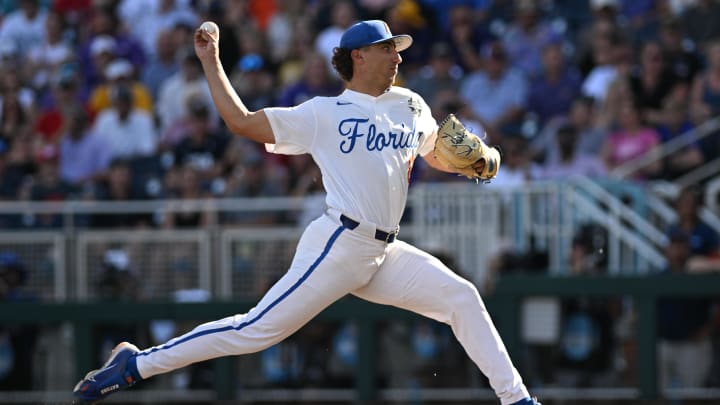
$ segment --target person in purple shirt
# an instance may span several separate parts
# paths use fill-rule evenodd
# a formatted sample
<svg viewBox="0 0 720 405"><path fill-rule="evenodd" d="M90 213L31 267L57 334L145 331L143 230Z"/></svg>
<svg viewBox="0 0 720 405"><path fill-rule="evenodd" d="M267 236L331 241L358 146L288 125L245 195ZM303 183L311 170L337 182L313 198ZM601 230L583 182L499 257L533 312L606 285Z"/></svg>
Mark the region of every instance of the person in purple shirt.
<svg viewBox="0 0 720 405"><path fill-rule="evenodd" d="M78 49L78 60L86 80L86 87L91 88L102 81L102 71L97 69L93 60L92 45L96 37L105 35L111 37L114 41L114 46L112 51L114 58L122 58L130 61L138 72L143 71L146 61L146 56L142 47L139 41L122 30L117 16L110 10L106 10L102 8L95 8L90 23L90 31L86 41L82 42Z"/></svg>
<svg viewBox="0 0 720 405"><path fill-rule="evenodd" d="M520 69L530 78L534 78L540 74L543 68L542 49L549 43L562 41L562 37L557 29L546 20L539 6L535 0L514 0L514 18L501 36L511 64L515 67Z"/></svg>
<svg viewBox="0 0 720 405"><path fill-rule="evenodd" d="M661 143L665 143L681 137L696 128L689 118L687 104L681 100L669 98L664 103L662 114L662 123L655 127L660 137ZM706 160L700 142L693 141L676 151L664 157L663 161L662 178L668 180L675 179L699 167L704 164Z"/></svg>
<svg viewBox="0 0 720 405"><path fill-rule="evenodd" d="M574 176L603 177L607 175L607 169L597 155L583 153L577 150L576 145L578 138L578 130L573 126L569 124L559 128L556 135L559 153L559 159L554 162L550 162L543 166L541 171L539 177L543 179L553 179L562 180Z"/></svg>
<svg viewBox="0 0 720 405"><path fill-rule="evenodd" d="M283 89L279 97L278 105L288 107L297 105L316 96L335 96L341 92L341 83L331 76L324 58L320 54L310 53L305 57L303 74L300 80Z"/></svg>
<svg viewBox="0 0 720 405"><path fill-rule="evenodd" d="M562 44L558 42L552 42L542 48L542 71L539 77L531 82L528 103L528 111L535 113L541 126L553 118L567 114L573 102L580 94L582 79L578 71L568 64L562 49Z"/></svg>
<svg viewBox="0 0 720 405"><path fill-rule="evenodd" d="M79 106L74 106L63 112L67 121L67 129L62 135L59 143L60 153L60 178L64 181L77 185L86 182L96 180L106 173L111 157L111 150L102 138L90 129L88 116L85 110Z"/></svg>

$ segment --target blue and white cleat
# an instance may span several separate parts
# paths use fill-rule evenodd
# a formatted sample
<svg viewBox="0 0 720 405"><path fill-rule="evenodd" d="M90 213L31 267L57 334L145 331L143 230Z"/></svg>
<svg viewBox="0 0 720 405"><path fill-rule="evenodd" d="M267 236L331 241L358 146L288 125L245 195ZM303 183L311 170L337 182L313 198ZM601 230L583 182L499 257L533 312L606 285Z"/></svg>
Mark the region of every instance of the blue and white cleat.
<svg viewBox="0 0 720 405"><path fill-rule="evenodd" d="M511 405L543 405L539 402L538 402L536 397L531 397L533 398L526 398L517 402L516 402Z"/></svg>
<svg viewBox="0 0 720 405"><path fill-rule="evenodd" d="M94 404L111 394L133 385L137 382L137 378L133 376L128 367L128 360L136 354L139 350L136 346L126 342L122 342L113 349L109 358L101 368L91 371L80 381L76 385L72 391L79 404Z"/></svg>

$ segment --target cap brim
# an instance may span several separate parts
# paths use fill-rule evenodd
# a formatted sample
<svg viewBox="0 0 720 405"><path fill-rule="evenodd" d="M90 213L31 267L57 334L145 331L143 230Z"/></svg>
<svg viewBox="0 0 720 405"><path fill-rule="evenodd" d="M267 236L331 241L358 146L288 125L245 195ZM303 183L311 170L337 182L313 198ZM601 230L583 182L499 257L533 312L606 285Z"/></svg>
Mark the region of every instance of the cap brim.
<svg viewBox="0 0 720 405"><path fill-rule="evenodd" d="M392 37L395 43L396 47L396 49L398 52L406 50L408 48L412 45L413 41L412 37L409 35L397 35Z"/></svg>
<svg viewBox="0 0 720 405"><path fill-rule="evenodd" d="M399 52L404 51L412 45L413 41L412 36L403 34L401 35L397 35L387 38L376 41L370 44L375 44L393 40L392 41L395 43L396 49Z"/></svg>

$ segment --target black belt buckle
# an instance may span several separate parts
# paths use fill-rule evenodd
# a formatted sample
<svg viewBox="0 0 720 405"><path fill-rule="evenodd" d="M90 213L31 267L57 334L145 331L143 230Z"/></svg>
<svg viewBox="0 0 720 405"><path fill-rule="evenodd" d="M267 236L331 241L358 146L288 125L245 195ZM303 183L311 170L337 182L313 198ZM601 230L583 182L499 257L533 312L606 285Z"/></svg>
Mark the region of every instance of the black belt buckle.
<svg viewBox="0 0 720 405"><path fill-rule="evenodd" d="M399 231L399 227L392 231L393 232L376 231L376 233L375 238L379 240L383 241L387 244L394 242L396 238Z"/></svg>
<svg viewBox="0 0 720 405"><path fill-rule="evenodd" d="M385 232L380 230L376 230L375 235L375 239L385 242L387 244L394 242L396 238L399 231L399 226L394 231L390 232ZM358 222L348 217L341 213L340 220L344 227L353 230L359 226Z"/></svg>

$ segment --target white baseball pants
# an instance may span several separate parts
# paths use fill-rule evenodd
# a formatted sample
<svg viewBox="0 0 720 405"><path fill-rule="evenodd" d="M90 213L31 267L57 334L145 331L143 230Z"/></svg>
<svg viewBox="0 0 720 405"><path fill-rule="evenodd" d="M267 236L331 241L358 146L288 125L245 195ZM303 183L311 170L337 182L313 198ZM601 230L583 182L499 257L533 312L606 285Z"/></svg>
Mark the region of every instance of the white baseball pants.
<svg viewBox="0 0 720 405"><path fill-rule="evenodd" d="M455 335L470 357L486 376L503 405L513 403L530 395L512 363L475 286L455 274L434 257L402 241L386 244L373 238L375 230L373 224L361 223L354 231L343 227L335 211L331 214L326 214L311 223L301 237L290 269L249 312L200 325L193 330L164 344L140 351L136 363L140 376L144 378L178 369L193 363L220 357L258 352L287 338L332 303L349 293L372 302L403 308L450 325Z"/></svg>

